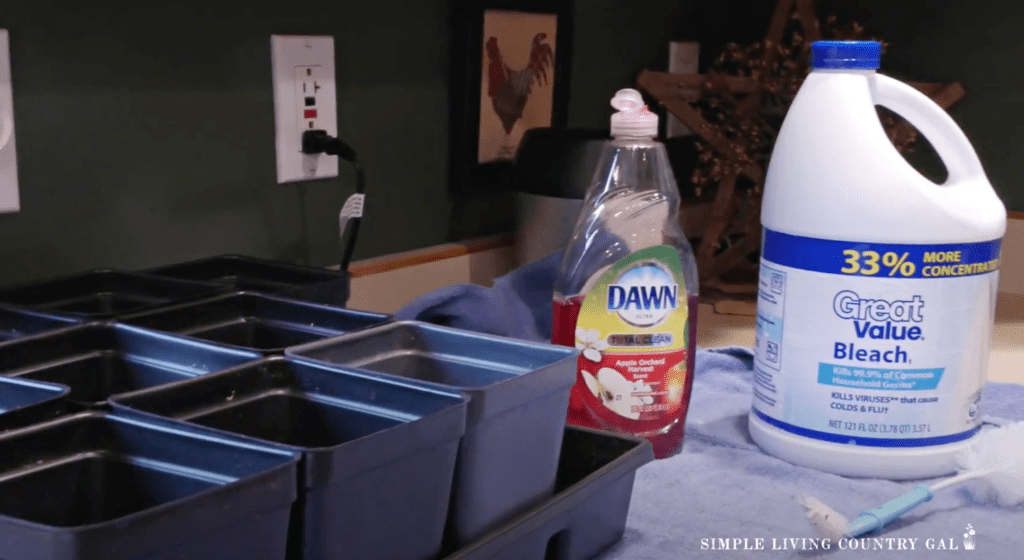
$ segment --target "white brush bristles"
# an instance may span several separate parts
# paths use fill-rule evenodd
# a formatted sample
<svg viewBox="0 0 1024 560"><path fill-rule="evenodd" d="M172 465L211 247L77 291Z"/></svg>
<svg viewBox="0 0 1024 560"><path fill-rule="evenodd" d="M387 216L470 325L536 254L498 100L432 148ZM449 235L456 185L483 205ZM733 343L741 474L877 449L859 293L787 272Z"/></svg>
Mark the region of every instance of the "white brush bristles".
<svg viewBox="0 0 1024 560"><path fill-rule="evenodd" d="M814 497L805 495L800 497L800 502L806 509L806 516L820 538L826 538L836 541L842 537L849 524L847 518Z"/></svg>
<svg viewBox="0 0 1024 560"><path fill-rule="evenodd" d="M993 498L1003 507L1010 507L1024 503L1024 421L982 431L960 457L961 473L964 478L975 478L986 483L987 496L977 496Z"/></svg>

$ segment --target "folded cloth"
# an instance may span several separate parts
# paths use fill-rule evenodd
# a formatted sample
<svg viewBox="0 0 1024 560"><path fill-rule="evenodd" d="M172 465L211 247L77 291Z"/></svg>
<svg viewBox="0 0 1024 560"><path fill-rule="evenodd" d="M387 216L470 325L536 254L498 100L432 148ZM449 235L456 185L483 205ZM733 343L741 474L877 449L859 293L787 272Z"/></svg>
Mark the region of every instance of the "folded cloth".
<svg viewBox="0 0 1024 560"><path fill-rule="evenodd" d="M965 534L973 528L974 553L985 555L985 560L1020 559L1024 545L1024 507L1004 508L976 496L969 483L937 492L935 497L877 533L851 541L828 542L828 550L807 520L799 496L812 495L850 519L912 489L918 482L897 482L874 479L853 479L796 466L763 453L748 434L747 417L751 404L752 353L745 347L698 351L684 443L678 454L646 465L637 472L624 538L599 557L603 560L755 559L766 558L891 559L955 557L966 550ZM492 289L469 284L446 287L420 297L395 313L397 319L415 319L469 330L536 341L550 341L552 291L561 253L535 261L496 280ZM991 383L986 386L982 406L990 424L1024 419L1024 386Z"/></svg>
<svg viewBox="0 0 1024 560"><path fill-rule="evenodd" d="M550 342L552 323L552 300L554 284L562 254L558 251L521 267L495 280L493 287L489 288L473 284L458 284L434 290L412 301L394 314L395 320L418 320L473 331L533 341Z"/></svg>

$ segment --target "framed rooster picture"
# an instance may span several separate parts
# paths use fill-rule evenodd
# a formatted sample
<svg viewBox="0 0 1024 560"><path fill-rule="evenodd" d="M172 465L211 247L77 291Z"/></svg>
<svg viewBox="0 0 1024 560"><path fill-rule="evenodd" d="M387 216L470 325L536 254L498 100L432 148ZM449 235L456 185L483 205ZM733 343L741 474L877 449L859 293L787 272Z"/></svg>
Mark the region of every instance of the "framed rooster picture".
<svg viewBox="0 0 1024 560"><path fill-rule="evenodd" d="M566 125L572 37L572 0L454 0L454 29L452 51L452 177L455 190L464 193L507 186L515 153L525 132L531 128L562 127Z"/></svg>

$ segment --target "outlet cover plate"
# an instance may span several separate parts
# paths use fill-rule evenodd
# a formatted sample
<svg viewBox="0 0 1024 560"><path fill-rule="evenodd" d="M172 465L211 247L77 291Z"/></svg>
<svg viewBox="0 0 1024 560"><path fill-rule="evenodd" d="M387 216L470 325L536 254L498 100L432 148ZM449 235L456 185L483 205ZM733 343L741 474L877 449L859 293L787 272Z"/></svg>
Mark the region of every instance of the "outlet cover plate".
<svg viewBox="0 0 1024 560"><path fill-rule="evenodd" d="M15 139L9 42L9 35L7 29L0 29L0 214L20 211Z"/></svg>
<svg viewBox="0 0 1024 560"><path fill-rule="evenodd" d="M334 39L329 36L272 35L271 43L275 121L277 180L279 184L338 176L338 157L324 154L308 155L301 153L301 134L310 128L324 130L331 136L337 136L337 119ZM309 81L305 94L302 89L305 80ZM307 118L309 111L315 111L315 117Z"/></svg>

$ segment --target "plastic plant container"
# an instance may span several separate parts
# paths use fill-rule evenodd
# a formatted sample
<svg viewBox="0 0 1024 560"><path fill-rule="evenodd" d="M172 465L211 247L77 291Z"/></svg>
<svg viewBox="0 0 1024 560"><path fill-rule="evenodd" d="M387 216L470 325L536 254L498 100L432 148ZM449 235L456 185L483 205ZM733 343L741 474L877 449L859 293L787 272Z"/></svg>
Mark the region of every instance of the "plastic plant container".
<svg viewBox="0 0 1024 560"><path fill-rule="evenodd" d="M516 513L549 497L553 491L570 389L575 379L576 351L569 348L474 333L412 321L401 321L286 350L288 354L298 358L347 366L432 387L458 390L470 396L466 432L461 444L445 544L456 547L466 544Z"/></svg>
<svg viewBox="0 0 1024 560"><path fill-rule="evenodd" d="M208 296L225 291L223 286L212 283L191 282L141 274L107 270L99 270L75 275L25 284L0 290L0 303L66 316L94 319L104 319L129 312L152 308L174 302Z"/></svg>
<svg viewBox="0 0 1024 560"><path fill-rule="evenodd" d="M341 306L346 304L350 294L350 274L337 271L239 255L222 255L209 258L150 269L147 273L171 278L219 283L235 291L250 291L280 295L289 298Z"/></svg>
<svg viewBox="0 0 1024 560"><path fill-rule="evenodd" d="M10 413L0 414L0 433L23 428L51 421L62 417L80 413L94 411L94 407L87 407L69 400L66 397L35 405L29 410L10 411ZM34 381L14 378L0 377L0 379L7 379L19 381L34 382Z"/></svg>
<svg viewBox="0 0 1024 560"><path fill-rule="evenodd" d="M283 353L286 348L356 330L385 322L390 318L386 315L349 310L252 293L241 292L163 308L154 311L120 317L118 322L164 331L264 353Z"/></svg>
<svg viewBox="0 0 1024 560"><path fill-rule="evenodd" d="M443 560L586 560L594 557L622 538L624 532L636 471L654 458L651 443L641 438L569 426L565 430L559 464L555 495L471 544L448 556Z"/></svg>
<svg viewBox="0 0 1024 560"><path fill-rule="evenodd" d="M25 336L69 328L81 323L75 319L48 315L31 311L8 308L0 306L0 342L17 339Z"/></svg>
<svg viewBox="0 0 1024 560"><path fill-rule="evenodd" d="M4 377L0 377L0 431L23 426L53 418L65 411L66 401L69 389L64 386L23 379Z"/></svg>
<svg viewBox="0 0 1024 560"><path fill-rule="evenodd" d="M0 552L5 560L169 560L173 559L284 560L290 509L296 497L297 455L282 449L256 445L187 426L117 417L105 412L87 412L0 434Z"/></svg>
<svg viewBox="0 0 1024 560"><path fill-rule="evenodd" d="M317 364L300 362L273 356L261 362L183 382L114 399L111 404L123 414L157 415L200 425L301 452L303 458L289 554L291 559L422 560L436 558L440 551L459 442L465 428L466 400L464 396Z"/></svg>
<svg viewBox="0 0 1024 560"><path fill-rule="evenodd" d="M190 340L180 337L124 325L88 324L54 333L23 338L0 345L0 374L64 385L70 388L68 399L84 406L102 406L111 395L129 392L202 375L260 359L260 354Z"/></svg>

